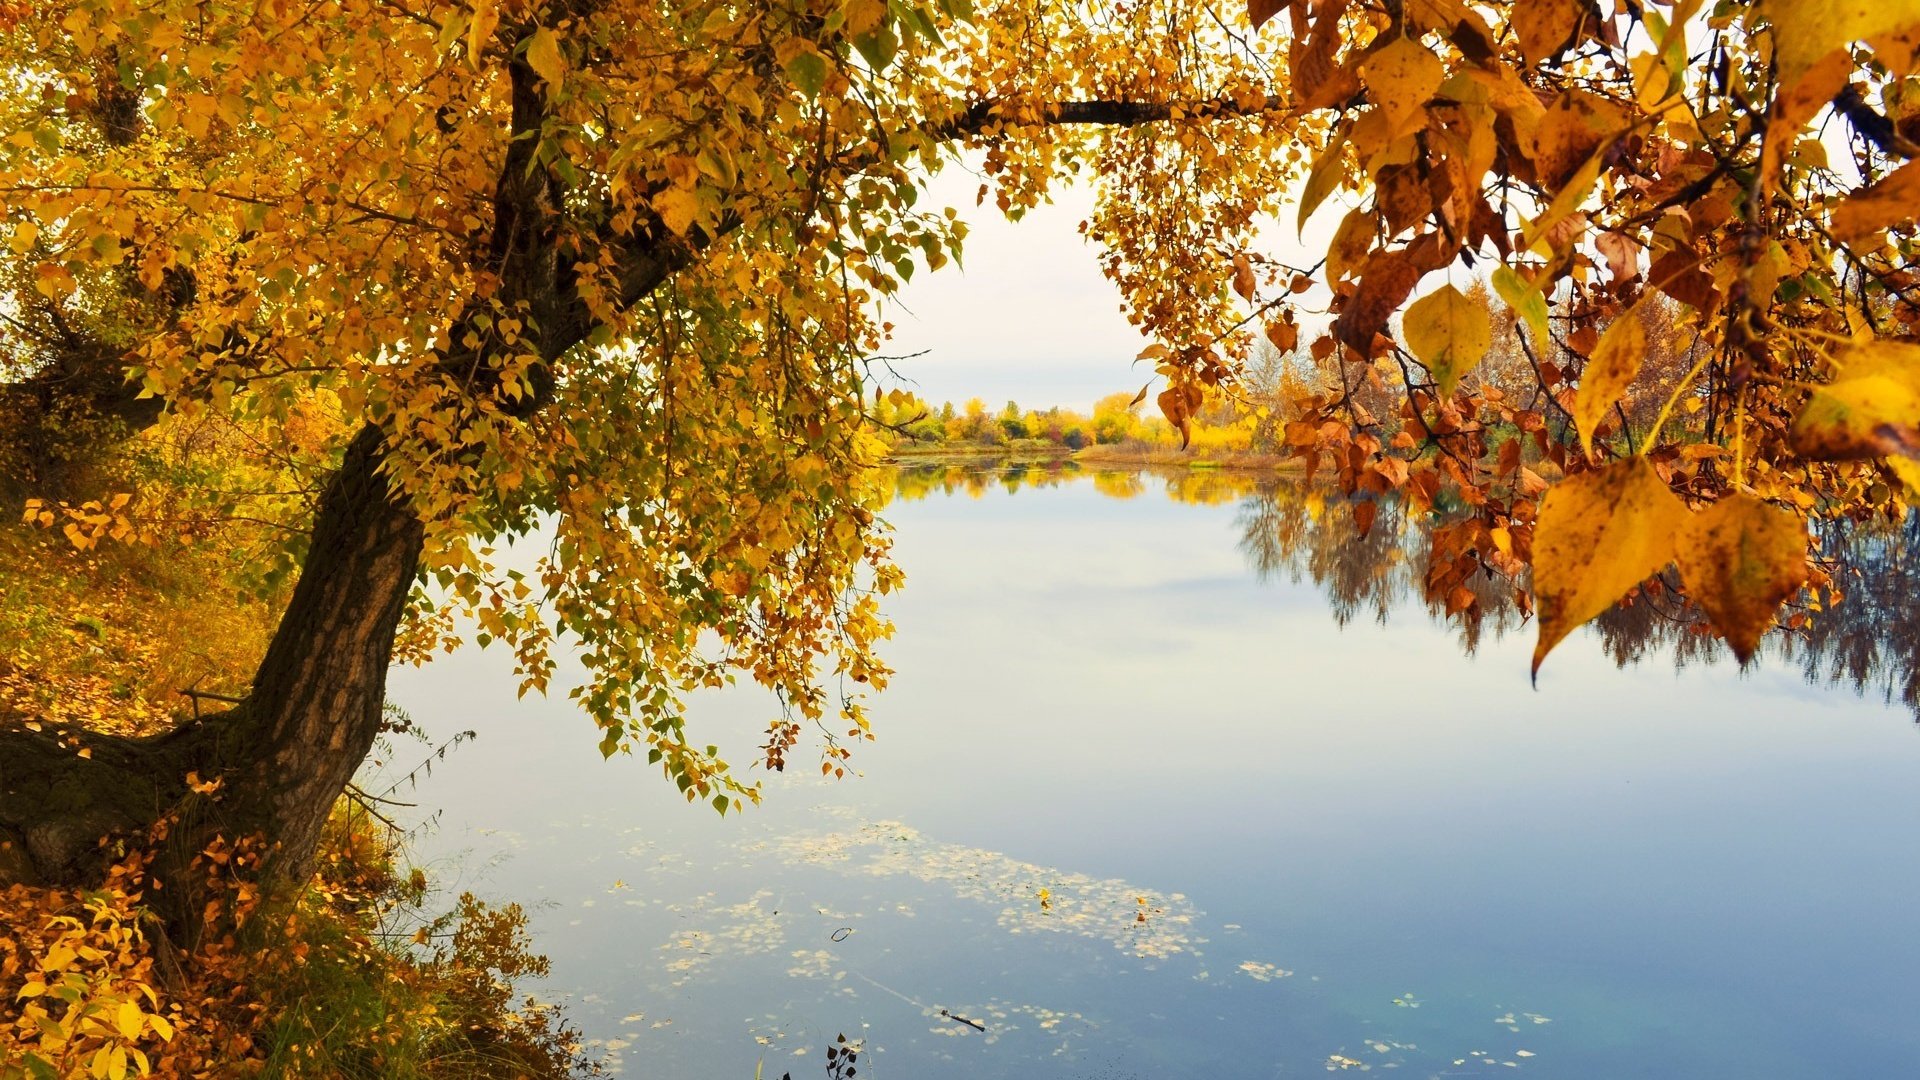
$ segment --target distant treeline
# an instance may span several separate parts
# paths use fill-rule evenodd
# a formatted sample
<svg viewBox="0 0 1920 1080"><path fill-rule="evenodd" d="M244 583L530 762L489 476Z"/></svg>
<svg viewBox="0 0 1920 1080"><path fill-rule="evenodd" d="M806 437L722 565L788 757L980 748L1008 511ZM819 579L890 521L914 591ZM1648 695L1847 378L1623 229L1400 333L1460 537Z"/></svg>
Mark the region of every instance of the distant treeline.
<svg viewBox="0 0 1920 1080"><path fill-rule="evenodd" d="M1090 416L1069 408L1027 409L1012 400L996 411L981 399L935 405L903 389L880 395L868 414L897 453L1058 448L1089 458L1170 463L1178 459L1278 459L1288 454L1289 418L1298 419L1304 407L1329 401L1343 402L1350 417L1386 442L1405 431L1431 454L1435 445L1427 424L1446 419L1429 390L1417 408L1409 402L1392 355L1345 363L1333 350L1303 348L1282 352L1264 339L1255 342L1231 386L1213 389L1191 423L1191 448L1182 453L1178 432L1158 413L1153 394L1113 393L1096 401ZM1526 403L1539 395L1544 378L1560 410L1548 423L1559 441L1573 438L1564 420L1572 396L1569 388L1583 361L1580 352L1557 341L1530 357L1510 316L1495 321L1489 351L1462 384L1496 402ZM1641 376L1620 397L1618 414L1631 438L1646 433L1666 396L1660 391L1698 358L1699 343L1682 340L1673 332L1675 304L1656 295L1636 309L1647 345ZM1512 424L1495 417L1486 420L1486 452L1491 453L1519 434ZM1295 445L1313 445L1311 425L1295 424ZM1527 460L1537 459L1549 433L1536 432L1540 445L1527 447ZM1486 307L1485 287L1477 282L1466 291ZM1691 408L1682 408L1674 424L1690 424ZM1578 331L1570 331L1573 345L1591 349Z"/></svg>

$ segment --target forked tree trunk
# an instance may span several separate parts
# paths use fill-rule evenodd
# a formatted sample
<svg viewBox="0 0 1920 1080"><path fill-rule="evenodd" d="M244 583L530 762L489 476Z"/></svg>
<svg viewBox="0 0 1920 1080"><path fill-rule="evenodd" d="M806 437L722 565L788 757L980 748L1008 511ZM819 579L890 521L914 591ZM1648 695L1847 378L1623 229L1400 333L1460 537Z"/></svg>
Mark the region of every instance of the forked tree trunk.
<svg viewBox="0 0 1920 1080"><path fill-rule="evenodd" d="M267 873L287 881L304 877L330 809L379 734L393 639L422 554L423 528L418 518L394 498L380 469L382 437L370 426L356 435L321 499L301 576L243 705L159 736L134 740L70 730L30 730L17 717L0 729L0 880L79 885L96 877L114 854L101 839L140 832L169 813L179 817L158 871L164 880L217 833L233 839L257 834L272 844ZM187 773L223 783L209 798L188 791Z"/></svg>

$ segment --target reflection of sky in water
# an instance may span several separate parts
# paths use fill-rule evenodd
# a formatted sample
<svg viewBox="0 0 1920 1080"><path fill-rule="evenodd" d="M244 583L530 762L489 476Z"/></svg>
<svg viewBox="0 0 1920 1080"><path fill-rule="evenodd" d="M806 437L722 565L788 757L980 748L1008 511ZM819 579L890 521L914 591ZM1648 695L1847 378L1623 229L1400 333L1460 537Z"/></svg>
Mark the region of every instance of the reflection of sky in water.
<svg viewBox="0 0 1920 1080"><path fill-rule="evenodd" d="M1532 691L1525 678L1532 631L1484 635L1471 659L1416 603L1388 598L1385 625L1364 613L1337 627L1315 575L1253 574L1243 547L1250 514L1231 487L1187 504L1166 499L1161 480L1095 485L1082 477L1040 489L981 483L977 499L937 492L890 507L910 588L894 602L896 682L874 707L880 741L856 752L861 776L836 784L777 777L762 808L726 821L684 804L639 760L600 761L589 724L558 699L516 702L505 658L475 649L394 677L395 698L431 731L479 730L419 792L445 814L423 852L448 884L536 906L537 943L556 961L551 993L627 1075L743 1077L817 1074L835 1034L867 1039L862 1077L1299 1076L1365 1068L1414 1075L1778 1077L1915 1075L1920 1051L1910 1007L1920 939L1908 911L1920 885L1920 747L1908 713L1841 690L1811 688L1777 656L1748 674L1709 659L1676 671L1658 655L1619 671L1592 633L1561 646ZM732 691L699 701L693 720L716 740L749 745L769 717L764 701Z"/></svg>

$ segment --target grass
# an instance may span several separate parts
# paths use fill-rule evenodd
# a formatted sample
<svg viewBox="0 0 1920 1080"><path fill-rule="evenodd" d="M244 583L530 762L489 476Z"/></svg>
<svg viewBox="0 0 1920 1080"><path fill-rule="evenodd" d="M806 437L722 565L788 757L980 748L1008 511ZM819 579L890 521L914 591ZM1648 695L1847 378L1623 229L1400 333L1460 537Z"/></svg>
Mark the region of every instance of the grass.
<svg viewBox="0 0 1920 1080"><path fill-rule="evenodd" d="M272 631L272 605L221 585L229 572L220 555L204 547L107 544L89 551L77 551L61 535L7 522L0 529L0 667L0 714L14 712L126 734L142 734L167 727L186 701L177 691L192 687L225 694L242 690Z"/></svg>

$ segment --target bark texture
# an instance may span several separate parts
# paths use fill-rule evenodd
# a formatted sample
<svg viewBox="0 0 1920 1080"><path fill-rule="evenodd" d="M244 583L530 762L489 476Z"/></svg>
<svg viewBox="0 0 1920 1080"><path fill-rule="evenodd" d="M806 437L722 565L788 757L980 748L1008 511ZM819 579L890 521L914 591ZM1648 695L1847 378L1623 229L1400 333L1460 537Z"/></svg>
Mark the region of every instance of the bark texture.
<svg viewBox="0 0 1920 1080"><path fill-rule="evenodd" d="M393 494L380 468L382 435L370 425L357 434L320 503L309 550L299 581L256 676L239 732L250 753L248 764L228 779L236 810L278 844L276 873L297 878L305 874L329 810L371 748L381 726L387 674L395 633L418 567L425 532L419 519Z"/></svg>

